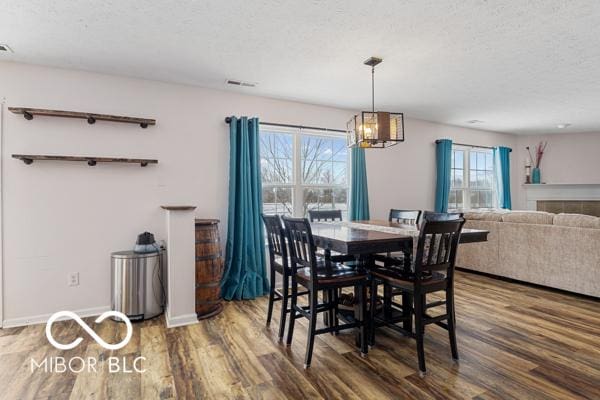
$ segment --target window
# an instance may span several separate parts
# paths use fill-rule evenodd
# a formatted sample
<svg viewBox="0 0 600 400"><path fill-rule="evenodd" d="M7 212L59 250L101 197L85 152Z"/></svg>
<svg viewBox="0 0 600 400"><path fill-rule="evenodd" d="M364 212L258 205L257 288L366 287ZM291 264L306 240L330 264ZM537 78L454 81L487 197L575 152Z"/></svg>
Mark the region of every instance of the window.
<svg viewBox="0 0 600 400"><path fill-rule="evenodd" d="M452 151L451 170L451 186L448 209L459 209L495 208L497 196L495 178L495 164L493 158L493 153L491 149L475 147L471 148L457 145L453 147Z"/></svg>
<svg viewBox="0 0 600 400"><path fill-rule="evenodd" d="M341 209L345 220L348 207L348 174L349 156L345 135L333 135L315 131L278 129L267 126L261 126L260 138L261 168L263 191L263 212L267 214L281 214L299 216L307 216L308 210L331 209Z"/></svg>

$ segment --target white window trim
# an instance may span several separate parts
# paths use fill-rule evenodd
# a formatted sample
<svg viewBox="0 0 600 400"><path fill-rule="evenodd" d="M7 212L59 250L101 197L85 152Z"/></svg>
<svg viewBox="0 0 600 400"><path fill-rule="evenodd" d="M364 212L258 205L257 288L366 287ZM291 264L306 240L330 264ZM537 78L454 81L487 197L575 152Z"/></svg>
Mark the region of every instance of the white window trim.
<svg viewBox="0 0 600 400"><path fill-rule="evenodd" d="M494 156L493 150L485 147L467 146L452 144L452 151L457 150L463 150L463 184L461 188L451 186L450 190L461 190L463 193L463 208L457 209L450 209L448 210L456 212L473 209L480 210L490 210L498 208L498 196L496 167L497 169L496 161L493 156ZM493 207L489 208L488 207L472 208L470 202L470 154L472 150L480 152L484 151L492 154L492 163L493 167L492 174L492 203Z"/></svg>
<svg viewBox="0 0 600 400"><path fill-rule="evenodd" d="M292 182L288 183L274 183L262 184L263 187L292 187L292 208L294 217L304 217L303 213L304 189L308 188L323 189L347 189L347 210L349 210L350 204L350 184L351 162L351 152L347 151L346 170L346 184L329 185L315 184L306 184L302 182L302 166L301 143L302 136L332 137L346 140L346 135L343 133L338 133L327 131L313 130L298 128L274 127L270 125L261 125L259 130L268 133L275 133L292 134L293 142L292 168L293 172Z"/></svg>

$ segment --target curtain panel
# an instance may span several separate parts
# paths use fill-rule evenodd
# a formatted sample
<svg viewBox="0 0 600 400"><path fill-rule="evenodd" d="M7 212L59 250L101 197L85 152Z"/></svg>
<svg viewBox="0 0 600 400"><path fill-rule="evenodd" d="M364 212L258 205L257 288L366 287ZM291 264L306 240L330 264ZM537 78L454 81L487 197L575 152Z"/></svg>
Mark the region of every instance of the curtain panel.
<svg viewBox="0 0 600 400"><path fill-rule="evenodd" d="M512 207L510 183L510 155L511 149L506 147L498 147L494 149L494 153L496 162L496 177L498 193L498 204L500 208L507 209L511 209Z"/></svg>
<svg viewBox="0 0 600 400"><path fill-rule="evenodd" d="M451 183L451 168L452 146L452 141L448 139L441 139L436 141L436 171L437 175L436 182L435 211L438 212L448 212L448 205Z"/></svg>
<svg viewBox="0 0 600 400"><path fill-rule="evenodd" d="M369 213L369 208L368 189L366 168L365 149L356 147L351 149L351 191L349 217L350 221L363 220L367 220L370 218Z"/></svg>
<svg viewBox="0 0 600 400"><path fill-rule="evenodd" d="M262 189L260 167L260 161L259 122L257 118L249 119L245 117L238 118L232 117L230 123L229 195L228 212L228 230L227 235L224 276L221 282L222 295L224 299L229 300L251 299L268 293L269 285L266 273L264 234L260 216L262 211Z"/></svg>

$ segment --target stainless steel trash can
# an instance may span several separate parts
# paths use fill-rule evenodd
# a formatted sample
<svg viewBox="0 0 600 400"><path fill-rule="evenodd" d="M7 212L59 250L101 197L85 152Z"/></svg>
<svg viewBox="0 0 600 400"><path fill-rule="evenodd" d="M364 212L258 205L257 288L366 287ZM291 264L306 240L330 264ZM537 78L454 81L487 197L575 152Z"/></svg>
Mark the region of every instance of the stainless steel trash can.
<svg viewBox="0 0 600 400"><path fill-rule="evenodd" d="M165 291L162 256L164 252L142 253L136 253L132 251L120 251L111 254L111 288L112 310L121 312L128 316L132 321L147 319L160 315L163 311Z"/></svg>

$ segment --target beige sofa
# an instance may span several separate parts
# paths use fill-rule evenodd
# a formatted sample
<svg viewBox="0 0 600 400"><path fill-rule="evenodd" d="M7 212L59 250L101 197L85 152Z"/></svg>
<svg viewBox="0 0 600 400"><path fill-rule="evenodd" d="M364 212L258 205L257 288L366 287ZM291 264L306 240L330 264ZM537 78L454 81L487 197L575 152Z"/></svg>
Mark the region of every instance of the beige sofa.
<svg viewBox="0 0 600 400"><path fill-rule="evenodd" d="M457 266L463 268L596 297L600 297L600 218L576 214L554 214L543 212L519 211L509 212L465 212L466 228L484 229L490 232L487 242L460 245L457 257Z"/></svg>

